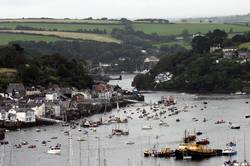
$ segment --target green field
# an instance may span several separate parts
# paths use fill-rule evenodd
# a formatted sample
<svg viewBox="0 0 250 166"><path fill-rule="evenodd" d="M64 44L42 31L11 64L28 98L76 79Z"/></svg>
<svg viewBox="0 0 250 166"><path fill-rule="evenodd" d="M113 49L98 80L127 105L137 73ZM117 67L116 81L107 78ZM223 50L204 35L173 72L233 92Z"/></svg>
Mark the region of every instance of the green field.
<svg viewBox="0 0 250 166"><path fill-rule="evenodd" d="M10 22L8 23L4 22L0 22L0 28L13 29L15 29L17 25L25 26L30 27L37 28L41 28L47 30L55 30L55 29L59 31L76 31L80 29L82 30L86 29L87 30L92 30L97 28L100 30L104 30L104 29L109 33L111 32L113 28L120 28L124 27L122 25L110 24L95 24L77 23L42 23L44 22L38 23L26 23Z"/></svg>
<svg viewBox="0 0 250 166"><path fill-rule="evenodd" d="M137 30L144 31L144 32L149 34L153 33L157 33L161 35L177 35L181 34L184 29L188 30L190 34L198 32L205 33L206 33L211 30L218 29L224 30L228 32L232 29L234 33L250 31L250 27L239 25L222 24L216 23L218 24L210 23L184 23L168 24L146 23L133 23L133 27ZM15 29L17 25L19 25L37 28L41 28L47 30L55 30L55 29L59 31L75 31L81 29L92 30L97 28L100 30L104 30L104 29L109 33L111 32L113 28L122 28L124 27L120 24L116 23L117 24L109 23L67 23L57 22L59 23L51 22L1 22L0 20L0 28L13 29Z"/></svg>
<svg viewBox="0 0 250 166"><path fill-rule="evenodd" d="M250 31L250 27L238 25L220 24L216 24L210 23L212 24L206 23L177 23L175 24L133 24L134 28L137 30L143 31L148 34L155 33L155 32L161 35L177 35L181 34L184 29L186 29L188 30L190 34L198 32L205 33L206 33L211 30L218 29L224 30L227 32L229 32L232 27L233 32L243 32Z"/></svg>
<svg viewBox="0 0 250 166"><path fill-rule="evenodd" d="M250 42L246 43L244 43L239 46L240 49L244 49L243 48L250 50Z"/></svg>
<svg viewBox="0 0 250 166"><path fill-rule="evenodd" d="M16 34L4 33L0 33L0 45L5 45L12 41L37 41L37 42L39 41L52 42L60 40L65 40L57 37L36 35L24 34Z"/></svg>

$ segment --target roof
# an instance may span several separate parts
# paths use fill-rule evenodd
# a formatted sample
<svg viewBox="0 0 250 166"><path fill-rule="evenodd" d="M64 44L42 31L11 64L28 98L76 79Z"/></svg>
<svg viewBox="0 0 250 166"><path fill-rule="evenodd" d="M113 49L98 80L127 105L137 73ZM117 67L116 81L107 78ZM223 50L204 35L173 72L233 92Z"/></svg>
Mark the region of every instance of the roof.
<svg viewBox="0 0 250 166"><path fill-rule="evenodd" d="M10 83L8 86L7 90L6 91L7 93L11 93L14 91L12 90L17 91L25 91L25 88L23 84L21 83Z"/></svg>

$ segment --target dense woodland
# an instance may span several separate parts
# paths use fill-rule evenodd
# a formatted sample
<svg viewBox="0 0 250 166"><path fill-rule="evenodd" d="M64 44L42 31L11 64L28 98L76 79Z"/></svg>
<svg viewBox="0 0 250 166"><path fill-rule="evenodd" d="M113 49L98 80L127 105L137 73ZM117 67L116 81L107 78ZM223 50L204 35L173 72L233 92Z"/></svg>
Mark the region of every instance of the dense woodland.
<svg viewBox="0 0 250 166"><path fill-rule="evenodd" d="M238 40L239 38L243 38L245 43L249 35L249 33L242 35L238 35L230 39L227 38L227 34L224 31L217 30L208 33L204 36L198 36L193 39L192 44L192 50L188 51L181 51L175 54L170 54L162 57L159 63L148 73L144 75L141 74L136 76L133 83L137 88L142 89L172 90L182 91L201 92L232 92L244 90L249 88L250 74L250 62L241 63L236 59L229 59L223 58L223 54L220 50L211 54L209 50L210 46L221 46L225 45L230 46L235 46L243 41ZM166 72L171 72L174 76L171 81L167 81L162 83L155 83L154 79L159 73L163 73Z"/></svg>
<svg viewBox="0 0 250 166"><path fill-rule="evenodd" d="M5 89L9 82L21 82L28 86L36 86L40 85L45 87L51 84L56 84L64 86L73 86L81 89L82 88L91 87L92 82L91 78L87 75L86 70L86 62L83 60L71 58L68 58L59 54L54 54L48 55L40 54L36 52L24 49L18 45L11 46L5 47L0 48L0 60L1 76L0 81L1 89ZM17 71L12 73L5 72L3 71L7 69L14 69Z"/></svg>

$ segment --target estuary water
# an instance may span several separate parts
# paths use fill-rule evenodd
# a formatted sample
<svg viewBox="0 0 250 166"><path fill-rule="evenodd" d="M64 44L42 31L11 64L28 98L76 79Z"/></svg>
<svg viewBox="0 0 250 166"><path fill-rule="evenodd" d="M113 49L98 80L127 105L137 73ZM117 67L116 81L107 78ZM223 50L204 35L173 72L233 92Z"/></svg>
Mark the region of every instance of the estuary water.
<svg viewBox="0 0 250 166"><path fill-rule="evenodd" d="M9 144L0 146L0 166L81 166L100 166L118 166L193 166L221 166L223 162L231 158L221 156L199 161L176 160L173 158L144 158L143 151L148 148L157 147L168 147L175 149L182 140L186 128L189 132L200 131L204 134L198 137L203 138L209 138L211 148L225 148L227 143L231 141L235 141L237 145L235 148L239 153L231 159L242 161L244 157L244 134L245 138L246 159L250 162L250 119L245 119L245 115L250 114L250 105L246 103L250 101L250 97L246 95L239 96L235 95L219 95L215 94L209 95L192 94L168 92L149 92L145 94L145 103L139 103L131 105L125 108L120 108L119 111L115 109L108 113L95 115L88 118L92 120L97 120L101 117L105 119L112 115L123 117L130 115L132 117L127 124L116 124L101 126L94 131L87 129L89 134L83 134L83 127L81 132L77 129L70 129L69 127L55 126L48 126L40 127L42 132L36 132L36 128L31 128L24 130L10 132L6 133L6 140ZM161 96L168 96L171 95L177 97L177 108L182 108L186 106L188 111L174 116L163 115L161 119L168 123L169 127L159 126L159 120L147 120L137 118L140 114L139 110L144 109L154 115L150 107L149 103L155 103L160 100ZM124 75L122 81L111 81L110 84L117 84L126 89L131 90L131 82L134 76L132 75ZM109 138L112 129L118 127L121 129L127 128L130 132L128 136L115 136ZM62 147L61 155L53 155L47 154L48 147L60 143ZM17 149L12 146L23 141L27 141L30 144L34 144L38 147L30 150L26 145L21 148ZM228 122L239 124L241 128L237 131L229 128ZM66 130L71 130L72 136L72 148L70 148L68 136L64 135ZM144 125L151 125L153 130L141 130ZM223 119L228 123L222 124L215 124L216 121ZM41 144L42 140L51 141L45 146ZM78 137L83 137L86 141L81 142L77 141ZM136 144L130 145L125 143L132 140ZM208 102L205 109L204 101ZM160 107L161 111L168 108ZM202 122L205 117L208 122ZM100 159L97 151L100 150ZM176 122L177 117L181 122ZM53 137L57 137L57 139L50 139ZM199 120L194 122L194 118Z"/></svg>

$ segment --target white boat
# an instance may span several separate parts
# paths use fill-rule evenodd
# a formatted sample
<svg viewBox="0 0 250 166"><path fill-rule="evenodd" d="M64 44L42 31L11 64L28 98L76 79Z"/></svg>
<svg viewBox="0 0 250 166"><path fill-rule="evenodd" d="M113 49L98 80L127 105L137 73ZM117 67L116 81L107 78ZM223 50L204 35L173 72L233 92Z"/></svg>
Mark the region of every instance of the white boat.
<svg viewBox="0 0 250 166"><path fill-rule="evenodd" d="M60 154L61 152L61 148L59 147L50 147L50 149L46 152L49 154Z"/></svg>
<svg viewBox="0 0 250 166"><path fill-rule="evenodd" d="M233 129L240 129L240 125L236 124L230 124L230 128Z"/></svg>
<svg viewBox="0 0 250 166"><path fill-rule="evenodd" d="M222 152L222 155L228 156L232 156L237 154L237 151L235 150L231 147L229 147L225 148Z"/></svg>
<svg viewBox="0 0 250 166"><path fill-rule="evenodd" d="M78 137L77 141L85 141L85 139L81 137Z"/></svg>
<svg viewBox="0 0 250 166"><path fill-rule="evenodd" d="M36 132L40 132L42 130L38 128L37 127Z"/></svg>
<svg viewBox="0 0 250 166"><path fill-rule="evenodd" d="M152 129L151 125L146 125L142 127L142 130L151 130Z"/></svg>

